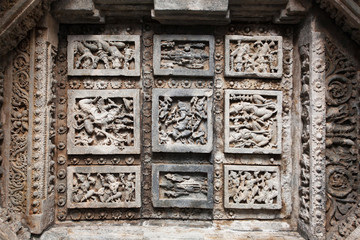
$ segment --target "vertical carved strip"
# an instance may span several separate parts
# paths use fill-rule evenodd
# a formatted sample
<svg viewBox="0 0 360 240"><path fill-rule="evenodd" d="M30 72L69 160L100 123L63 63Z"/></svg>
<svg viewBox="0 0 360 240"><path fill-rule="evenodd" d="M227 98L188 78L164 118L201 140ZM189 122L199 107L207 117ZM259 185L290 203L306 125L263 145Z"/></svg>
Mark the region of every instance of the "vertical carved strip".
<svg viewBox="0 0 360 240"><path fill-rule="evenodd" d="M312 38L312 42L310 48L310 57L311 61L310 68L310 89L309 93L310 99L310 137L309 141L310 145L310 177L311 181L310 186L310 223L312 230L311 229L313 239L325 239L325 173L325 95L324 85L325 73L325 53L317 50L317 46L322 45L323 41L322 37L320 33L313 33Z"/></svg>
<svg viewBox="0 0 360 240"><path fill-rule="evenodd" d="M14 211L20 213L25 213L26 207L26 184L28 160L28 139L29 117L29 103L28 99L29 95L30 65L30 38L28 35L17 47L13 63L12 77L13 75L12 84L11 109L11 127L10 131L11 135L9 165L8 185L9 197L9 208Z"/></svg>

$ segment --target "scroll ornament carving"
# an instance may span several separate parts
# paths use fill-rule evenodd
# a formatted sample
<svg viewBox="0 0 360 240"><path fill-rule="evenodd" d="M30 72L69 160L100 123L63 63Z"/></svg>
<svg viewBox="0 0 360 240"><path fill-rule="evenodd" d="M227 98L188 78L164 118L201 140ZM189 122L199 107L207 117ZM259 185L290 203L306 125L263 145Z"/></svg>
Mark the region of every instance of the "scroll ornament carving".
<svg viewBox="0 0 360 240"><path fill-rule="evenodd" d="M205 97L180 98L168 97L163 97L159 98L159 144L168 144L172 142L187 144L205 145L207 142L207 132L205 128L207 117L207 98Z"/></svg>
<svg viewBox="0 0 360 240"><path fill-rule="evenodd" d="M327 59L326 74L326 82L327 86L326 97L327 108L326 121L326 160L327 202L326 211L327 215L326 230L327 230L329 239L343 239L348 236L355 227L359 226L357 217L353 218L351 212L358 207L359 195L357 192L359 185L358 147L357 140L357 131L356 126L359 120L357 113L356 106L360 103L355 91L358 87L356 70L352 62L343 55L331 41L327 37L326 42L326 55Z"/></svg>
<svg viewBox="0 0 360 240"><path fill-rule="evenodd" d="M74 123L71 127L75 129L75 136L73 140L75 146L110 145L114 145L121 149L125 146L132 146L134 142L133 132L134 128L133 98L108 98L99 96L92 98L83 98L77 101L75 106L73 115Z"/></svg>
<svg viewBox="0 0 360 240"><path fill-rule="evenodd" d="M134 56L135 52L134 50L135 46L129 43L124 42L120 41L100 40L85 40L83 41L76 41L74 44L74 54L75 64L74 69L123 69L125 70L134 69L133 63L135 60Z"/></svg>
<svg viewBox="0 0 360 240"><path fill-rule="evenodd" d="M310 127L309 110L310 106L309 87L310 71L309 48L309 44L300 47L300 56L302 64L301 67L301 91L300 95L301 99L301 116L302 132L301 136L302 146L302 154L300 164L301 168L300 177L301 180L299 190L300 201L300 205L299 216L305 223L309 224L310 214L310 146L309 142L310 136Z"/></svg>
<svg viewBox="0 0 360 240"><path fill-rule="evenodd" d="M9 163L9 180L8 184L9 198L9 207L15 212L25 213L26 205L26 189L25 189L27 174L27 166L28 158L27 143L29 123L29 104L28 100L29 94L29 71L30 73L29 37L26 37L19 45L17 49L17 53L14 59L13 66L13 79L11 103L11 137Z"/></svg>

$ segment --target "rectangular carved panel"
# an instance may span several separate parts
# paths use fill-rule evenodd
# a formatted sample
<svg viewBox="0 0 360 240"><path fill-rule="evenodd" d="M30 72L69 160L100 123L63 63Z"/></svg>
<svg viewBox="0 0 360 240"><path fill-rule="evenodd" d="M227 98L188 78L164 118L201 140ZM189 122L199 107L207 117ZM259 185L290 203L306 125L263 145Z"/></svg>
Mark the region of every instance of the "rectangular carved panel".
<svg viewBox="0 0 360 240"><path fill-rule="evenodd" d="M213 57L214 49L214 37L209 35L154 35L154 55L153 59L154 63L154 73L157 75L171 75L194 76L212 76L214 73L214 61Z"/></svg>
<svg viewBox="0 0 360 240"><path fill-rule="evenodd" d="M139 208L141 205L141 195L140 170L140 166L94 166L90 167L67 167L68 172L67 181L68 186L67 197L68 199L67 204L68 208Z"/></svg>
<svg viewBox="0 0 360 240"><path fill-rule="evenodd" d="M211 152L212 148L213 135L212 124L212 115L211 111L212 107L212 90L188 89L154 89L152 106L153 112L152 121L153 129L152 134L153 152Z"/></svg>
<svg viewBox="0 0 360 240"><path fill-rule="evenodd" d="M140 76L140 36L136 35L70 35L68 38L68 75L85 76L116 76L120 75L127 76Z"/></svg>
<svg viewBox="0 0 360 240"><path fill-rule="evenodd" d="M225 208L252 209L281 209L281 199L280 176L279 168L276 166L256 166L234 165L224 165L224 204Z"/></svg>
<svg viewBox="0 0 360 240"><path fill-rule="evenodd" d="M68 154L119 154L140 153L140 139L139 90L131 89L125 90L68 90L68 126L69 130L68 135Z"/></svg>
<svg viewBox="0 0 360 240"><path fill-rule="evenodd" d="M153 165L152 172L152 194L154 207L169 207L192 208L203 208L207 209L212 208L213 204L212 166L198 165Z"/></svg>
<svg viewBox="0 0 360 240"><path fill-rule="evenodd" d="M275 154L280 154L281 152L282 110L282 93L279 91L272 91L266 90L262 91L258 90L225 90L225 152L232 153L252 153Z"/></svg>
<svg viewBox="0 0 360 240"><path fill-rule="evenodd" d="M251 36L227 35L225 38L225 76L242 77L276 78L281 78L283 70L282 65L283 52L282 49L282 37L278 36Z"/></svg>

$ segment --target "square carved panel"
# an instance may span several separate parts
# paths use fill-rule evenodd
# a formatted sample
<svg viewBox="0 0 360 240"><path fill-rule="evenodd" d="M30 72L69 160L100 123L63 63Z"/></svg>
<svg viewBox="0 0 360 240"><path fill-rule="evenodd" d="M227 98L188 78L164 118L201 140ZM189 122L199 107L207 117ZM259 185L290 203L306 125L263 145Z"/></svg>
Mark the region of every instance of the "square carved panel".
<svg viewBox="0 0 360 240"><path fill-rule="evenodd" d="M282 45L282 36L252 36L226 35L225 38L225 75L235 77L247 77L270 78L281 78L283 70L282 61L283 56Z"/></svg>
<svg viewBox="0 0 360 240"><path fill-rule="evenodd" d="M279 167L275 166L262 166L228 165L224 165L224 208L243 209L281 209L281 197L280 176Z"/></svg>
<svg viewBox="0 0 360 240"><path fill-rule="evenodd" d="M213 132L212 119L212 90L188 89L153 89L152 116L152 143L154 152L190 152L207 153L212 151Z"/></svg>
<svg viewBox="0 0 360 240"><path fill-rule="evenodd" d="M140 170L140 166L96 166L82 167L68 167L67 180L67 199L68 197L67 206L69 208L137 208L141 207L141 193Z"/></svg>
<svg viewBox="0 0 360 240"><path fill-rule="evenodd" d="M198 165L158 165L154 164L152 168L152 195L154 207L160 207L164 208L168 207L191 208L202 208L209 209L213 207L213 184L212 186L213 179L212 166Z"/></svg>
<svg viewBox="0 0 360 240"><path fill-rule="evenodd" d="M214 72L214 37L210 35L154 35L154 50L153 63L155 75L170 75L193 76L213 76Z"/></svg>
<svg viewBox="0 0 360 240"><path fill-rule="evenodd" d="M121 75L126 76L140 76L140 35L70 35L68 38L68 75L85 76L117 76Z"/></svg>
<svg viewBox="0 0 360 240"><path fill-rule="evenodd" d="M282 148L282 95L281 91L260 90L225 90L225 152L229 153L262 154L281 154Z"/></svg>
<svg viewBox="0 0 360 240"><path fill-rule="evenodd" d="M139 96L139 90L133 89L125 90L68 90L68 129L69 127L67 142L68 146L67 148L68 154L136 154L140 153L140 119Z"/></svg>

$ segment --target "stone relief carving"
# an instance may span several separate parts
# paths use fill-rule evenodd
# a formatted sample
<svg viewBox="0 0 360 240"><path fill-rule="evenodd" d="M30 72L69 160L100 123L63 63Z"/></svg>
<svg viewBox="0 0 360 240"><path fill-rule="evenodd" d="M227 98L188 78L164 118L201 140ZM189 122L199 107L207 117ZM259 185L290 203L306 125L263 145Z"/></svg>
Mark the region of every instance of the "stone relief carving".
<svg viewBox="0 0 360 240"><path fill-rule="evenodd" d="M29 134L29 91L30 69L30 49L29 36L22 40L16 50L16 54L13 63L13 78L11 104L11 130L10 128L11 137L9 163L8 188L9 203L9 208L16 213L25 213L26 209L26 185L28 169L28 143L27 139Z"/></svg>
<svg viewBox="0 0 360 240"><path fill-rule="evenodd" d="M282 109L281 105L282 101L282 93L278 91L238 90L225 90L225 152L234 153L268 153L281 154L281 136Z"/></svg>
<svg viewBox="0 0 360 240"><path fill-rule="evenodd" d="M280 173L278 167L274 166L251 166L229 165L224 165L224 195L225 203L224 201L225 208L259 209L280 209L281 207Z"/></svg>
<svg viewBox="0 0 360 240"><path fill-rule="evenodd" d="M68 137L68 154L85 154L89 153L93 154L136 153L140 152L139 141L139 90L117 90L113 91L109 90L69 90L68 93L69 102L68 115L69 132Z"/></svg>
<svg viewBox="0 0 360 240"><path fill-rule="evenodd" d="M27 228L23 225L21 219L22 221L21 215L16 214L16 213L5 208L0 207L0 236L2 239L21 240L26 240L31 239L31 234L28 228Z"/></svg>
<svg viewBox="0 0 360 240"><path fill-rule="evenodd" d="M197 36L191 35L154 35L154 70L156 75L183 75L187 76L192 75L210 76L213 75L214 67L213 53L214 51L214 40L213 36L201 35Z"/></svg>
<svg viewBox="0 0 360 240"><path fill-rule="evenodd" d="M212 208L213 202L212 171L212 167L203 165L160 165L154 164L152 172L152 183L153 187L152 191L154 207L173 207L196 208Z"/></svg>
<svg viewBox="0 0 360 240"><path fill-rule="evenodd" d="M283 54L282 45L282 37L278 36L257 36L251 37L247 36L227 35L225 37L225 76L244 77L278 78L282 77L283 68L282 63Z"/></svg>
<svg viewBox="0 0 360 240"><path fill-rule="evenodd" d="M345 239L359 224L359 214L355 213L359 207L360 197L357 190L359 186L359 167L358 163L359 159L358 135L359 117L358 109L359 101L358 92L357 94L359 76L353 62L349 59L332 43L330 39L325 38L326 74L326 178L327 188L326 223L327 239Z"/></svg>
<svg viewBox="0 0 360 240"><path fill-rule="evenodd" d="M135 208L140 207L140 166L118 166L96 167L68 167L68 208L99 208L103 207L112 208Z"/></svg>
<svg viewBox="0 0 360 240"><path fill-rule="evenodd" d="M310 145L309 141L310 137L310 105L309 86L310 74L309 43L300 47L301 71L301 91L300 95L301 101L301 114L302 132L301 136L302 146L302 154L300 162L301 169L300 176L301 181L299 189L300 203L299 217L307 224L309 224L310 214Z"/></svg>
<svg viewBox="0 0 360 240"><path fill-rule="evenodd" d="M140 36L116 35L71 35L67 37L69 42L68 51L68 58L69 56L68 65L69 75L95 75L99 76L114 75L137 76L140 74L140 51L139 46Z"/></svg>
<svg viewBox="0 0 360 240"><path fill-rule="evenodd" d="M195 89L189 90L177 90L155 89L153 91L153 151L166 151L179 152L183 151L206 152L211 151L212 141L212 132L211 125L212 121L211 116L211 107L212 109L211 99L212 91Z"/></svg>

